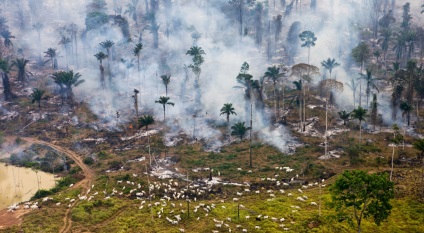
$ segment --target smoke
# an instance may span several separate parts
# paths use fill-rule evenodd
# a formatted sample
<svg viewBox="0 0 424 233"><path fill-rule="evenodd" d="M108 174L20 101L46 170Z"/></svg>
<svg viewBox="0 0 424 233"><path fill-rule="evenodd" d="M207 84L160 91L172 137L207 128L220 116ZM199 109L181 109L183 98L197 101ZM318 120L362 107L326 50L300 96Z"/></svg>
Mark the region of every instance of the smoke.
<svg viewBox="0 0 424 233"><path fill-rule="evenodd" d="M168 87L168 96L175 106L166 105L166 119L163 123L170 129L164 137L174 137L181 133L205 143L206 148L215 151L227 143L228 132L222 132L216 128L225 124L225 115L220 115L220 110L224 103L232 103L237 114L230 117L230 124L245 120L247 126L250 113L245 108L244 90L233 88L237 85L236 78L243 62L247 61L250 65L249 73L256 79L260 78L271 64L278 62L274 60L268 61L265 47L267 35L264 35L262 48L255 44L254 36L239 37L238 24L235 17L229 17L232 11L227 0L201 1L173 1L172 7L160 6L155 16L159 30L158 49L154 48L154 33L148 19L143 19L146 10L141 0L138 5L138 27L128 15L123 14L129 1L107 1L107 15L114 15L122 7L121 13L130 25L130 42L123 36L122 31L116 24L110 23L103 29L85 33L86 4L92 1L60 1L47 0L39 2L38 11L28 4L17 4L10 1L3 9L9 9L6 16L13 25L13 11L21 7L28 20L25 30L12 31L17 37L16 47L24 48L26 57L37 59L41 50L45 51L50 47L57 48L60 53L58 60L60 69L71 69L80 73L85 81L81 86L74 88L76 99L86 101L97 116L101 125L114 130L133 121L135 115L133 93L134 89L139 90L138 99L139 113L144 114L152 114L157 122L163 120L163 106L154 102L161 96L165 96L165 88L160 79L160 75L171 74L171 81ZM330 57L335 59L343 65L334 70L333 75L344 84L357 77L358 71L349 71L350 50L359 42L356 36L355 25L365 24L367 17L363 17L365 6L355 1L333 1L327 0L318 2L316 13L310 12L309 8L294 9L290 16L284 19L281 41L293 22L300 22L301 30L309 30L314 32L318 39L315 46L311 48L310 63L322 69L320 62ZM293 139L286 127L270 125L269 114L256 108L253 112L253 131L263 140L284 152L288 152ZM200 90L196 95L195 76L191 70L183 67L192 64L192 57L186 54L187 50L194 45L199 46L205 51L199 82ZM107 89L101 89L99 63L93 55L100 51L107 52L98 43L109 39L115 43L111 51L112 57L110 65L108 58L103 61L106 77ZM58 44L62 36L59 29L72 23L76 24L78 29L77 44L72 41L66 53L64 46ZM337 94L337 102L340 106L350 110L353 106L352 92L345 86L344 91ZM307 62L308 56L307 48L299 48L293 59L294 64ZM275 13L270 7L263 16L264 33L271 18L284 12L277 7ZM137 58L133 53L134 45L139 42L143 43L139 73ZM30 26L38 22L44 23L39 42L37 32ZM254 22L247 18L245 24L251 34ZM388 99L379 94L379 99L387 106ZM111 84L108 80L109 66L113 76ZM318 83L322 77L315 77L313 83ZM388 112L384 107L380 112ZM41 12L53 12L45 15Z"/></svg>

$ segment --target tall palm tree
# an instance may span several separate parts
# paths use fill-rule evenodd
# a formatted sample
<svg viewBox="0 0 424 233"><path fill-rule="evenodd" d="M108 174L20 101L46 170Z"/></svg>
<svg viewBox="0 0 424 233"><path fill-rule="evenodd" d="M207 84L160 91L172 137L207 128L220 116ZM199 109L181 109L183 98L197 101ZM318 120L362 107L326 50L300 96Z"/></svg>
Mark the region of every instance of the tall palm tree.
<svg viewBox="0 0 424 233"><path fill-rule="evenodd" d="M403 112L402 115L404 118L405 116L407 120L407 124L409 127L410 123L410 115L413 110L413 105L408 103L408 102L405 101L400 104L400 108Z"/></svg>
<svg viewBox="0 0 424 233"><path fill-rule="evenodd" d="M32 74L32 73L26 70L26 66L28 63L30 61L23 58L20 59L18 58L14 61L12 61L11 67L16 66L16 67L18 70L18 75L17 73L18 80L22 82L23 86L25 84L26 78L29 78L29 74L33 75Z"/></svg>
<svg viewBox="0 0 424 233"><path fill-rule="evenodd" d="M356 91L359 84L360 83L355 82L355 80L356 79L352 78L350 83L346 83L348 82L344 83L352 90L353 96L353 103L355 109L356 107Z"/></svg>
<svg viewBox="0 0 424 233"><path fill-rule="evenodd" d="M187 67L191 68L196 77L196 83L197 81L198 83L201 72L201 70L200 66L204 63L204 59L202 55L204 55L206 54L204 50L201 47L197 46L192 46L186 53L186 55L188 55L192 56L193 64L191 64Z"/></svg>
<svg viewBox="0 0 424 233"><path fill-rule="evenodd" d="M140 43L137 43L134 48L133 51L133 55L137 57L137 67L139 73L140 71L140 59L141 51L143 47L144 46Z"/></svg>
<svg viewBox="0 0 424 233"><path fill-rule="evenodd" d="M45 99L44 94L45 94L45 90L40 90L42 89L35 88L31 94L32 102L33 103L37 102L38 103L38 107L40 110L41 106L41 100Z"/></svg>
<svg viewBox="0 0 424 233"><path fill-rule="evenodd" d="M341 65L333 58L334 59L328 58L327 60L323 60L321 63L321 64L325 69L329 71L330 75L330 80L332 77L332 73L333 69Z"/></svg>
<svg viewBox="0 0 424 233"><path fill-rule="evenodd" d="M105 81L104 72L104 68L102 64L102 61L108 57L108 55L107 55L102 52L98 52L98 53L94 55L100 63L99 67L100 71L100 78L101 86L104 90L106 86Z"/></svg>
<svg viewBox="0 0 424 233"><path fill-rule="evenodd" d="M303 123L302 112L302 102L301 97L302 99L302 92L303 84L302 80L298 80L300 81L294 81L293 83L298 94L297 95L296 102L299 108L299 119L300 117L299 130L301 131L303 127L302 128Z"/></svg>
<svg viewBox="0 0 424 233"><path fill-rule="evenodd" d="M351 113L352 118L355 119L359 120L360 134L360 142L361 144L362 134L362 121L365 121L366 113L367 115L367 110L362 108L360 105L358 108L353 110Z"/></svg>
<svg viewBox="0 0 424 233"><path fill-rule="evenodd" d="M52 66L53 70L56 70L58 68L57 59L59 55L59 53L55 51L57 51L57 49L52 48L48 48L47 51L44 52L46 57L49 58L43 63L46 63L50 61L52 62Z"/></svg>
<svg viewBox="0 0 424 233"><path fill-rule="evenodd" d="M164 121L165 119L165 117L166 105L170 105L172 106L176 105L172 102L169 102L170 98L168 97L162 96L158 99L160 100L156 100L155 103L158 103L163 105L164 117Z"/></svg>
<svg viewBox="0 0 424 233"><path fill-rule="evenodd" d="M376 91L379 92L379 90L376 84L376 81L381 80L381 78L377 78L372 76L372 71L367 69L366 71L366 75L361 74L361 75L360 79L364 80L366 82L366 86L367 104L367 108L369 105L369 97L371 92L371 88L372 89L378 90Z"/></svg>
<svg viewBox="0 0 424 233"><path fill-rule="evenodd" d="M272 80L273 82L273 86L274 104L274 110L275 118L276 122L278 120L278 116L277 105L279 106L279 99L277 99L276 89L276 84L279 78L283 76L285 74L281 73L280 74L280 69L275 66L271 66L273 67L268 67L267 71L265 73L264 77L265 77Z"/></svg>
<svg viewBox="0 0 424 233"><path fill-rule="evenodd" d="M114 44L114 42L110 40L106 40L100 43L99 44L107 51L108 65L109 82L110 83L111 83L112 77L110 65L112 58L111 49Z"/></svg>
<svg viewBox="0 0 424 233"><path fill-rule="evenodd" d="M59 87L60 88L59 92L61 97L62 106L64 104L65 94L65 89L63 77L61 73L57 72L55 72L51 77L54 81Z"/></svg>
<svg viewBox="0 0 424 233"><path fill-rule="evenodd" d="M338 114L340 118L341 119L343 120L343 124L346 125L346 121L347 122L349 118L351 113L350 113L345 110L341 111L339 111Z"/></svg>
<svg viewBox="0 0 424 233"><path fill-rule="evenodd" d="M8 75L10 71L10 67L8 60L6 60L0 59L0 69L2 72L3 89L5 100L5 101L9 101L10 100L14 97L14 94L12 92L9 77Z"/></svg>
<svg viewBox="0 0 424 233"><path fill-rule="evenodd" d="M15 38L15 36L13 36L9 30L3 30L0 32L1 38L2 36L4 40L3 42L5 47L10 48L8 47L13 47L13 44L11 40L13 38Z"/></svg>
<svg viewBox="0 0 424 233"><path fill-rule="evenodd" d="M163 84L164 84L166 92L166 96L167 96L168 88L168 86L170 82L171 75L161 75L161 79Z"/></svg>
<svg viewBox="0 0 424 233"><path fill-rule="evenodd" d="M68 62L69 50L69 46L67 46L71 43L71 39L69 37L63 36L62 36L60 41L59 44L60 45L62 45L65 51L66 65L68 68Z"/></svg>
<svg viewBox="0 0 424 233"><path fill-rule="evenodd" d="M155 123L154 117L150 115L143 115L142 117L138 118L139 128L145 127L145 130L148 130L148 126Z"/></svg>
<svg viewBox="0 0 424 233"><path fill-rule="evenodd" d="M37 31L38 37L39 54L39 59L41 62L41 31L43 30L44 26L44 24L40 22L38 22L33 25L33 29Z"/></svg>
<svg viewBox="0 0 424 233"><path fill-rule="evenodd" d="M232 103L225 103L221 109L220 111L221 111L220 115L225 114L226 116L227 121L227 125L229 125L229 118L231 114L237 115L233 106L232 107Z"/></svg>
<svg viewBox="0 0 424 233"><path fill-rule="evenodd" d="M241 141L248 130L251 130L251 128L245 126L245 122L239 122L237 123L231 127L232 130L231 135L239 136L240 138Z"/></svg>

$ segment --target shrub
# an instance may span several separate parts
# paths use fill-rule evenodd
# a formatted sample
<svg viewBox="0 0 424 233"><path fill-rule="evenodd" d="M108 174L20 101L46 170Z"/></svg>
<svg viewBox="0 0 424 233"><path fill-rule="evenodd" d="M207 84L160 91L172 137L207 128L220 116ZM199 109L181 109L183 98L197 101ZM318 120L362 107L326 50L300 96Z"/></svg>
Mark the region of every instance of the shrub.
<svg viewBox="0 0 424 233"><path fill-rule="evenodd" d="M91 165L95 162L93 158L89 157L85 157L87 158L84 158L83 162L88 165Z"/></svg>

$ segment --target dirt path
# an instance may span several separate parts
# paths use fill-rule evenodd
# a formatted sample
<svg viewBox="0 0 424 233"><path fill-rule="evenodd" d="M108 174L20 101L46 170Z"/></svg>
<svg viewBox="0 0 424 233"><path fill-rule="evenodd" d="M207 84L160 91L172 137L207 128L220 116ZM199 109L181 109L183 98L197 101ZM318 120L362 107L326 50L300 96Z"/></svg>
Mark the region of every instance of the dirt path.
<svg viewBox="0 0 424 233"><path fill-rule="evenodd" d="M65 154L71 158L82 170L84 175L84 179L79 182L72 187L75 188L81 187L86 191L91 188L94 178L95 174L83 161L81 157L74 152L60 146L55 145L51 143L43 141L33 138L22 137L21 139L33 144L40 144L48 146L60 152ZM17 212L12 214L5 211L0 211L0 219L6 221L0 221L0 228L20 224L22 221L21 217L28 211L21 212ZM60 232L62 233L69 232L72 224L71 216L71 212L76 203L72 207L67 210L63 219L64 224ZM11 137L7 137L8 140L15 140Z"/></svg>

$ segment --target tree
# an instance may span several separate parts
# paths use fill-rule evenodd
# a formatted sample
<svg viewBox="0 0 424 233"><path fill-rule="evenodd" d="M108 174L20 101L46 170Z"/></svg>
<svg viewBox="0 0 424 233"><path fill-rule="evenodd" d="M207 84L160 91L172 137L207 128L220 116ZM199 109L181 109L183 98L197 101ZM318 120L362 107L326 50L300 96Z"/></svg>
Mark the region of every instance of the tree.
<svg viewBox="0 0 424 233"><path fill-rule="evenodd" d="M302 89L303 87L302 82L303 84L302 80L298 80L300 81L293 81L293 83L298 94L297 93L297 97L296 102L299 108L299 115L300 121L299 126L299 130L302 131L303 127L302 109Z"/></svg>
<svg viewBox="0 0 424 233"><path fill-rule="evenodd" d="M137 8L139 1L140 0L131 0L131 2L126 5L127 9L125 10L124 14L128 14L128 16L132 18L137 26L138 26L137 13Z"/></svg>
<svg viewBox="0 0 424 233"><path fill-rule="evenodd" d="M58 68L57 59L58 55L59 57L59 53L55 52L58 50L52 48L48 48L47 51L43 52L45 53L45 57L49 58L43 63L46 63L50 61L52 62L52 66L53 70L56 70Z"/></svg>
<svg viewBox="0 0 424 233"><path fill-rule="evenodd" d="M193 64L191 64L187 67L191 68L196 77L196 85L198 85L199 78L201 73L201 68L200 66L204 63L204 59L202 55L206 55L204 51L201 47L196 46L192 46L186 53L186 55L188 55L192 56L192 58Z"/></svg>
<svg viewBox="0 0 424 233"><path fill-rule="evenodd" d="M367 115L367 110L362 108L361 106L358 106L358 108L353 110L351 114L352 118L355 119L359 120L360 134L360 142L361 144L362 134L362 121L365 121L366 113Z"/></svg>
<svg viewBox="0 0 424 233"><path fill-rule="evenodd" d="M229 118L231 114L237 115L234 108L231 103L225 103L221 109L220 111L221 111L220 115L221 115L225 114L226 116L227 121L227 125L229 125Z"/></svg>
<svg viewBox="0 0 424 233"><path fill-rule="evenodd" d="M37 102L38 103L38 107L40 110L41 106L41 100L47 99L46 98L45 96L44 98L45 90L37 89L39 88L34 88L33 91L30 96L32 98L31 102L33 103Z"/></svg>
<svg viewBox="0 0 424 233"><path fill-rule="evenodd" d="M352 113L350 113L345 110L341 111L339 111L338 114L340 118L341 119L343 120L343 124L346 125L347 120L348 121L351 114Z"/></svg>
<svg viewBox="0 0 424 233"><path fill-rule="evenodd" d="M231 127L232 130L231 135L238 136L240 137L240 140L242 140L244 135L245 135L248 130L251 130L251 128L245 126L245 122L239 122L237 123Z"/></svg>
<svg viewBox="0 0 424 233"><path fill-rule="evenodd" d="M137 57L137 69L139 73L140 71L140 59L141 51L143 47L142 43L137 43L134 48L133 51L133 55Z"/></svg>
<svg viewBox="0 0 424 233"><path fill-rule="evenodd" d="M420 151L420 153L419 157L423 158L424 156L424 139L418 139L413 143L413 147L418 150Z"/></svg>
<svg viewBox="0 0 424 233"><path fill-rule="evenodd" d="M33 75L28 71L26 70L26 66L28 63L30 61L23 58L20 59L18 58L14 61L12 61L11 67L15 66L18 70L18 75L17 73L18 80L22 82L23 85L25 85L26 78L29 78L29 74Z"/></svg>
<svg viewBox="0 0 424 233"><path fill-rule="evenodd" d="M38 40L39 54L39 61L41 61L41 32L44 27L43 23L39 22L38 22L33 25L33 29L37 31L38 36Z"/></svg>
<svg viewBox="0 0 424 233"><path fill-rule="evenodd" d="M170 105L172 106L176 105L172 102L169 102L170 98L169 97L161 96L158 101L157 99L155 102L156 103L162 104L164 113L164 121L165 119L165 115L166 105Z"/></svg>
<svg viewBox="0 0 424 233"><path fill-rule="evenodd" d="M105 1L106 0L92 0L91 3L87 4L86 9L87 14L85 20L86 31L94 30L99 28L108 22L109 18L107 14L107 5Z"/></svg>
<svg viewBox="0 0 424 233"><path fill-rule="evenodd" d="M239 29L240 37L244 36L243 35L243 15L245 8L246 7L250 7L254 5L256 0L229 0L229 4L234 7L237 13L237 20L239 24Z"/></svg>
<svg viewBox="0 0 424 233"><path fill-rule="evenodd" d="M366 88L367 102L367 108L369 105L369 96L371 92L371 88L372 89L378 90L376 91L379 92L379 90L375 82L378 80L381 80L381 78L376 78L372 76L372 71L367 69L366 71L366 75L361 74L361 75L360 79L365 80L366 84Z"/></svg>
<svg viewBox="0 0 424 233"><path fill-rule="evenodd" d="M10 67L8 60L6 60L0 59L0 69L2 72L3 91L4 93L5 101L7 101L11 100L15 96L12 92L10 84L9 76L8 75L10 71Z"/></svg>
<svg viewBox="0 0 424 233"><path fill-rule="evenodd" d="M310 54L310 48L314 46L315 46L315 42L317 39L314 33L310 31L303 31L299 36L299 37L303 43L302 42L301 47L307 47L308 49L308 64L309 66Z"/></svg>
<svg viewBox="0 0 424 233"><path fill-rule="evenodd" d="M333 58L334 59L328 58L327 60L323 60L321 63L321 64L325 69L329 71L330 75L330 80L332 76L332 73L333 69L341 65Z"/></svg>
<svg viewBox="0 0 424 233"><path fill-rule="evenodd" d="M150 31L151 34L153 34L153 46L156 50L158 48L159 44L159 30L160 26L157 21L156 16L156 12L152 10L152 11L149 12L143 17L144 21L150 22L142 29L144 29Z"/></svg>
<svg viewBox="0 0 424 233"><path fill-rule="evenodd" d="M104 71L104 68L102 64L102 61L108 57L108 55L107 55L102 52L98 52L98 53L94 55L100 63L99 67L100 71L100 78L101 86L104 90L106 87Z"/></svg>
<svg viewBox="0 0 424 233"><path fill-rule="evenodd" d="M402 116L402 117L406 117L407 121L407 124L409 127L410 123L410 114L413 110L413 106L407 102L405 101L400 104L400 109L403 111Z"/></svg>
<svg viewBox="0 0 424 233"><path fill-rule="evenodd" d="M134 100L134 106L136 113L136 114L137 119L139 115L138 108L138 98L139 90L135 89L134 90L134 95L132 95L132 97Z"/></svg>
<svg viewBox="0 0 424 233"><path fill-rule="evenodd" d="M154 117L150 115L143 115L142 117L138 118L139 128L145 127L146 132L148 130L148 126L155 123Z"/></svg>
<svg viewBox="0 0 424 233"><path fill-rule="evenodd" d="M110 40L107 40L100 43L100 45L107 51L108 65L109 82L111 85L112 77L111 71L110 67L112 58L111 52L111 49L114 44L114 42Z"/></svg>
<svg viewBox="0 0 424 233"><path fill-rule="evenodd" d="M376 129L376 125L379 123L378 114L378 105L379 105L377 101L377 95L375 94L373 94L373 100L371 101L370 110L371 108L370 116L372 125L373 123L374 130Z"/></svg>
<svg viewBox="0 0 424 233"><path fill-rule="evenodd" d="M170 82L171 75L161 75L161 79L163 84L164 84L166 92L166 96L167 96L168 90L168 86Z"/></svg>
<svg viewBox="0 0 424 233"><path fill-rule="evenodd" d="M13 47L13 44L11 40L13 38L15 38L15 36L13 36L9 30L3 30L1 31L0 32L0 36L3 37L4 40L3 43L6 48Z"/></svg>
<svg viewBox="0 0 424 233"><path fill-rule="evenodd" d="M74 74L73 70L69 70L71 71L63 71L55 72L53 75L53 77L60 77L57 79L61 80L62 83L64 87L70 102L71 102L72 104L74 95L73 92L73 87L76 87L86 81L84 79L80 79L81 75L78 73L76 73Z"/></svg>
<svg viewBox="0 0 424 233"><path fill-rule="evenodd" d="M396 124L395 123L392 127L393 135L393 139L391 139L392 145L392 151L391 164L390 181L392 181L393 168L394 164L394 160L395 148L400 142L404 140L403 137L400 133L400 129L398 125Z"/></svg>
<svg viewBox="0 0 424 233"><path fill-rule="evenodd" d="M280 73L280 69L275 66L271 66L273 67L268 67L267 71L265 72L264 77L265 77L272 80L273 82L273 86L274 104L274 109L275 119L277 122L278 116L277 106L279 106L279 98L277 98L276 89L276 84L279 78L285 75L282 73Z"/></svg>
<svg viewBox="0 0 424 233"><path fill-rule="evenodd" d="M356 219L357 228L357 232L361 233L361 225L362 219L372 218L377 225L378 225L390 215L392 207L390 201L394 196L394 183L389 180L387 173L376 174L378 173L369 174L365 171L355 170L350 171L346 169L330 188L330 191L332 199L331 206L336 209L338 220L341 221L347 220L351 222Z"/></svg>
<svg viewBox="0 0 424 233"><path fill-rule="evenodd" d="M352 78L350 83L344 83L352 90L353 96L353 103L355 109L356 107L356 91L359 84L360 83L356 83L354 78Z"/></svg>
<svg viewBox="0 0 424 233"><path fill-rule="evenodd" d="M371 52L369 47L365 42L361 42L356 47L352 49L351 54L352 58L354 59L356 63L360 64L360 75L362 75L363 67L364 67L364 63L368 61L369 60L371 56ZM360 88L359 93L360 91L359 98L359 106L361 106L362 102L362 97L361 99L362 93L362 86L361 82L359 82L359 86Z"/></svg>

